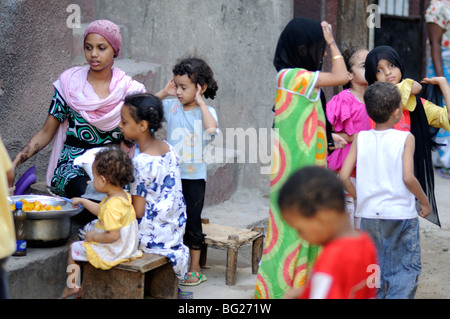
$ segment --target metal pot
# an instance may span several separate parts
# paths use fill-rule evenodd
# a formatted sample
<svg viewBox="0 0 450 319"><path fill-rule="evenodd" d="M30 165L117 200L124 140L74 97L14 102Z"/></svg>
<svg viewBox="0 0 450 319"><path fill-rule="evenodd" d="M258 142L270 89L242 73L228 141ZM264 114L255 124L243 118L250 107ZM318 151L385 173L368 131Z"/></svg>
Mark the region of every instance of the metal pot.
<svg viewBox="0 0 450 319"><path fill-rule="evenodd" d="M44 204L56 206L60 205L62 210L58 211L26 212L27 217L25 227L27 241L27 245L31 247L51 247L64 244L71 235L71 217L76 215L84 209L81 207L77 208L73 208L71 203L62 198L50 196L36 195L18 195L16 196L10 196L9 199L14 202L24 199L27 201L39 201Z"/></svg>
<svg viewBox="0 0 450 319"><path fill-rule="evenodd" d="M64 244L71 235L71 218L47 219L29 219L27 218L25 226L27 245L30 247L49 247L58 246Z"/></svg>

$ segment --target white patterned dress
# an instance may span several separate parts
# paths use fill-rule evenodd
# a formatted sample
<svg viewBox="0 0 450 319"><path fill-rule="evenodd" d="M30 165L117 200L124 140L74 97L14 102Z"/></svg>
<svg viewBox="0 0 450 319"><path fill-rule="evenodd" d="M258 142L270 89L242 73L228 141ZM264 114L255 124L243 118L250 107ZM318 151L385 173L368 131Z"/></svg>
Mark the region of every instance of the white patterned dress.
<svg viewBox="0 0 450 319"><path fill-rule="evenodd" d="M133 159L135 180L131 185L130 194L143 197L146 199L144 216L139 222L140 249L146 253L152 253L162 255L168 257L177 277L183 279L187 272L189 255L189 249L184 245L183 240L187 218L185 201L183 196L180 176L179 159L175 150L171 145L167 144L171 150L162 156L153 156L143 153L137 154Z"/></svg>

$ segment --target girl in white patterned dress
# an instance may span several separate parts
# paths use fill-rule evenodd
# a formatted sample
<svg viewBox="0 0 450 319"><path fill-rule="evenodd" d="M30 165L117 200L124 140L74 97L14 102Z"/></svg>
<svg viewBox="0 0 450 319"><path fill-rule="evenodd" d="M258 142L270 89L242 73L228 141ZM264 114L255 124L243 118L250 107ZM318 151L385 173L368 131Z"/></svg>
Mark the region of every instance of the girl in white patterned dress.
<svg viewBox="0 0 450 319"><path fill-rule="evenodd" d="M131 159L120 148L110 147L97 153L93 166L94 186L97 191L107 195L99 204L84 198L72 198L73 205L81 205L98 217L93 230L86 233L84 240L72 243L70 247L67 272L68 276L67 284L60 298L66 298L72 295L81 296L81 289L72 279L77 279L79 269L77 261L87 261L95 267L106 270L111 268L120 263L142 256L142 252L138 249L139 241L139 234L135 211L131 199L131 195L124 190L124 186L130 183L133 178L133 167ZM75 268L75 277L72 273Z"/></svg>
<svg viewBox="0 0 450 319"><path fill-rule="evenodd" d="M139 248L144 252L158 254L168 257L176 276L180 279L184 279L188 269L189 253L188 247L184 245L183 240L186 224L186 206L182 190L178 154L171 145L155 136L156 131L160 128L164 118L161 100L152 94L135 94L125 98L121 113L122 121L119 126L125 138L137 142L139 153L133 158L134 172L134 181L131 185L130 192L132 196L137 218L140 218L139 225L140 244Z"/></svg>

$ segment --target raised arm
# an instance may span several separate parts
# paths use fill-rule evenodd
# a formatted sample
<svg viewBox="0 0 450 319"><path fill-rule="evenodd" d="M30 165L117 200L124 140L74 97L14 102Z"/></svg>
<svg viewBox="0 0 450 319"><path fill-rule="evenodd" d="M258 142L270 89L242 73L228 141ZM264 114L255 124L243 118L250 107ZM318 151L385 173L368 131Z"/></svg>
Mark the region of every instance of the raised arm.
<svg viewBox="0 0 450 319"><path fill-rule="evenodd" d="M450 87L448 83L446 78L443 76L437 76L439 77L425 78L423 79L422 83L432 84L434 85L438 85L442 93L447 109L447 113L450 120Z"/></svg>
<svg viewBox="0 0 450 319"><path fill-rule="evenodd" d="M216 132L217 128L217 122L213 116L212 115L202 97L203 92L206 90L206 85L202 88L201 84L197 84L197 90L196 94L195 99L201 110L203 121L204 126L206 131L210 134L214 134Z"/></svg>
<svg viewBox="0 0 450 319"><path fill-rule="evenodd" d="M347 71L344 60L338 47L335 41L332 33L332 29L331 25L324 21L321 23L325 40L330 49L331 55L331 59L332 67L331 72L320 72L316 87L324 87L344 85L349 82L349 77Z"/></svg>
<svg viewBox="0 0 450 319"><path fill-rule="evenodd" d="M169 96L176 96L176 87L174 81L174 79L171 79L166 85L164 89L161 90L154 95L158 97L158 98L163 99Z"/></svg>

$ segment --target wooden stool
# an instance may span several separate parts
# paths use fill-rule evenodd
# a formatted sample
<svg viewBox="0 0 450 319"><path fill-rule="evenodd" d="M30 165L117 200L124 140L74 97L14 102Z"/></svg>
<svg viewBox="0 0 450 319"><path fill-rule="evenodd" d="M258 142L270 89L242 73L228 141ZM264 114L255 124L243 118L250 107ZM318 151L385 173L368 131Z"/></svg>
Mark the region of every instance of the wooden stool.
<svg viewBox="0 0 450 319"><path fill-rule="evenodd" d="M203 232L205 235L205 242L202 248L200 259L200 266L204 266L206 263L208 245L214 248L227 248L226 279L226 285L235 285L235 278L238 250L241 246L252 241L252 274L256 274L258 272L259 264L262 256L264 239L264 229L261 227L255 227L251 230L216 224L209 223L209 219L202 219Z"/></svg>
<svg viewBox="0 0 450 319"><path fill-rule="evenodd" d="M164 256L144 253L143 256L134 260L122 263L108 270L97 269L87 262L83 263L83 277L82 281L83 299L134 299L153 298L178 299L178 280L168 259Z"/></svg>

